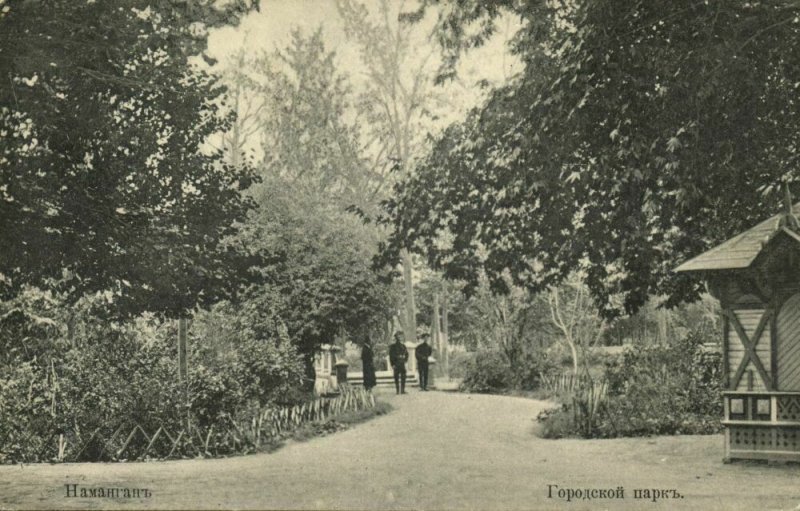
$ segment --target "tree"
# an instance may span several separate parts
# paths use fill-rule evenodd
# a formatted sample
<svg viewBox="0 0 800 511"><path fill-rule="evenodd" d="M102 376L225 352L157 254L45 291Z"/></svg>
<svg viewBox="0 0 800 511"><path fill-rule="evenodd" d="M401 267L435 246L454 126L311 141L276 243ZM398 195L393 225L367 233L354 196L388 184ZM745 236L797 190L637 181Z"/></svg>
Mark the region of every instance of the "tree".
<svg viewBox="0 0 800 511"><path fill-rule="evenodd" d="M390 262L406 247L427 255L431 265L476 287L478 273L485 272L496 291L507 291L502 275L510 270L514 283L536 292L558 285L574 271L583 271L594 301L606 317L635 312L652 294L667 296L667 306L698 297L702 289L698 277L674 275L671 270L681 261L743 230L778 209L779 181L795 183L800 129L796 84L800 82L800 6L792 2L659 1L634 3L609 0L566 2L462 2L442 7L438 35L446 53L444 77L451 73L462 49L480 43L493 29L492 20L505 8L525 20L511 47L525 63L524 73L497 91L464 122L449 128L418 172L399 185L387 209L396 229L385 255ZM436 244L443 232L454 234L453 242L442 247ZM622 296L621 306L612 303L611 296Z"/></svg>
<svg viewBox="0 0 800 511"><path fill-rule="evenodd" d="M560 334L560 338L570 351L573 365L573 374L577 375L579 370L579 358L585 355L586 349L596 346L601 339L606 327L605 321L597 315L591 303L590 298L580 276L573 275L560 287L553 287L548 290L547 301L552 322Z"/></svg>
<svg viewBox="0 0 800 511"><path fill-rule="evenodd" d="M412 161L416 155L414 148L420 146L419 120L425 115L425 105L431 79L427 66L428 58L424 57L418 62L413 62L414 50L411 41L412 26L399 21L388 0L380 0L374 18L363 4L352 0L337 0L337 5L345 26L346 35L358 43L368 79L367 86L360 99L361 109L369 129L370 145L375 155L372 167L380 186L375 189L374 199L381 199L391 183L388 178L390 172L395 172L401 177L412 172ZM404 340L409 343L416 343L416 309L413 285L413 263L411 254L402 246L400 252L405 293L405 303L403 319Z"/></svg>
<svg viewBox="0 0 800 511"><path fill-rule="evenodd" d="M232 22L255 6L250 1L236 0L219 9L214 2L86 2L29 0L6 5L0 23L0 151L0 285L5 297L13 296L25 285L48 287L63 292L72 303L87 294L105 295L114 315L129 316L147 310L178 316L190 308L233 295L240 285L250 279L248 269L256 258L228 241L254 204L242 194L255 177L249 169L225 164L220 153L203 152L202 143L230 121L217 113L225 89L190 59L201 56L209 27Z"/></svg>
<svg viewBox="0 0 800 511"><path fill-rule="evenodd" d="M221 74L221 78L228 88L228 94L231 112L234 116L229 131L221 135L221 150L225 152L228 160L234 167L238 167L248 148L252 148L253 138L261 132L265 103L263 95L254 93L262 88L256 77L252 76L253 70L263 64L263 58L253 57L241 48Z"/></svg>
<svg viewBox="0 0 800 511"><path fill-rule="evenodd" d="M292 40L286 48L263 58L257 68L261 85L253 90L262 97L266 107L260 126L261 143L265 154L261 165L263 174L278 176L298 193L318 197L326 203L342 209L352 205L364 210L371 203L370 190L376 185L372 182L360 150L359 129L352 116L352 94L347 75L337 70L334 60L336 54L325 49L321 28L307 35L298 30L292 31Z"/></svg>
<svg viewBox="0 0 800 511"><path fill-rule="evenodd" d="M280 181L267 180L258 202L262 205L258 217L248 229L249 242L262 246L264 250L275 255L274 263L262 268L267 287L257 286L251 290L251 296L265 313L278 318L287 328L289 336L304 359L308 386L314 387L314 357L322 343L333 343L337 337L344 335L359 343L384 326L393 314L395 300L390 288L372 267L376 244L359 219L351 215L327 208L311 198L296 195L280 185Z"/></svg>
<svg viewBox="0 0 800 511"><path fill-rule="evenodd" d="M347 117L351 98L346 76L334 67L334 54L325 49L320 29L308 36L296 30L287 48L273 54L251 57L255 64L248 72L247 85L241 89L243 98L263 106L250 140L259 140L264 157L258 166L263 182L254 187L252 196L260 208L249 219L239 240L256 252L267 254L270 262L259 269L265 283L251 288L245 298L267 317L285 325L305 363L307 382L313 388L314 358L321 345L344 336L362 345L383 328L392 315L395 296L371 266L381 232L347 211L348 207L365 199L357 194L366 187L357 128Z"/></svg>

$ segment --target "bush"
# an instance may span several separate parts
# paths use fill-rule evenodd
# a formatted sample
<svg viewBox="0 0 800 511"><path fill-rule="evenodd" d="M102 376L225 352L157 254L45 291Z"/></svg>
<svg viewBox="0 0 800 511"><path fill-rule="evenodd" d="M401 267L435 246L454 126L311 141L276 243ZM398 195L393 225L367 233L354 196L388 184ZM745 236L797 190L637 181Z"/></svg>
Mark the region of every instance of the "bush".
<svg viewBox="0 0 800 511"><path fill-rule="evenodd" d="M495 350L481 350L476 353L474 358L467 363L464 377L459 390L468 392L485 393L501 392L509 389L512 382L508 361L502 352Z"/></svg>
<svg viewBox="0 0 800 511"><path fill-rule="evenodd" d="M0 461L47 461L68 458L72 460L109 460L128 440L127 435L139 425L149 436L162 427L175 434L188 424L201 429L222 426L256 408L289 400L296 402L308 396L289 392L302 383L302 364L287 336L278 329L275 337L260 337L252 330L245 330L227 343L214 343L210 335L190 339L190 367L188 383L178 382L175 322L144 318L122 324L99 320L85 308L76 307L70 315L70 328L66 329L64 317L48 316L40 297L27 303L11 304L18 308L0 316L0 334L6 349L0 355ZM130 452L145 448L148 441L144 435L133 435L129 441ZM208 334L200 322L194 331Z"/></svg>
<svg viewBox="0 0 800 511"><path fill-rule="evenodd" d="M721 354L706 352L702 347L702 337L691 334L685 338L667 345L654 345L626 351L621 358L608 364L603 382L594 382L577 389L564 403L560 409L541 415L542 435L552 439L567 436L602 437L637 436L659 434L703 434L719 432L722 411L721 386Z"/></svg>
<svg viewBox="0 0 800 511"><path fill-rule="evenodd" d="M462 379L461 390L469 392L490 393L503 393L513 390L535 390L540 388L542 381L542 375L553 374L557 369L557 364L541 350L524 350L518 357L513 365L503 351L495 349L490 349L466 354L451 363L451 375L458 374ZM456 368L455 373L452 368Z"/></svg>
<svg viewBox="0 0 800 511"><path fill-rule="evenodd" d="M515 365L511 367L512 381L514 388L521 390L536 390L541 387L543 375L550 375L556 373L559 368L557 363L553 360L542 350L526 350L520 355L519 359Z"/></svg>
<svg viewBox="0 0 800 511"><path fill-rule="evenodd" d="M685 338L668 345L647 346L637 350L627 350L619 362L608 367L606 374L608 385L608 400L605 414L599 430L601 436L633 436L655 434L701 434L719 431L722 411L721 384L721 354L703 351L702 337L691 334Z"/></svg>
<svg viewBox="0 0 800 511"><path fill-rule="evenodd" d="M455 351L450 354L449 365L450 373L450 377L456 379L462 379L466 376L469 366L474 362L475 354L474 352L462 351Z"/></svg>
<svg viewBox="0 0 800 511"><path fill-rule="evenodd" d="M574 436L577 434L577 428L574 421L574 415L570 409L568 404L563 404L561 407L545 409L537 415L537 420L542 426L539 435L545 438L552 439L556 439Z"/></svg>

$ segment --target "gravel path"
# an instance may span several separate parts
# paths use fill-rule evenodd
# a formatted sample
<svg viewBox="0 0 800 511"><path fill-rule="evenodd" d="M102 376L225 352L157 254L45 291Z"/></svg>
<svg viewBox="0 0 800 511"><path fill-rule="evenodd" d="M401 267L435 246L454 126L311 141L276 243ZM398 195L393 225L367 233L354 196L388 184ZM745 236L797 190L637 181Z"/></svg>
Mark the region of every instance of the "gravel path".
<svg viewBox="0 0 800 511"><path fill-rule="evenodd" d="M800 466L741 464L722 465L722 438L694 436L607 440L544 440L534 436L535 417L546 403L519 398L434 392L422 393L415 389L405 396L382 395L395 406L395 411L347 431L301 443L292 443L273 453L223 459L119 464L81 464L0 466L0 508L76 508L331 509L775 509L800 510ZM141 499L65 498L67 483L83 488L148 488L153 496ZM675 490L683 499L634 499L633 489ZM593 500L567 500L558 496L558 491L595 489ZM599 490L624 488L624 499L600 498ZM557 486L548 498L548 484Z"/></svg>

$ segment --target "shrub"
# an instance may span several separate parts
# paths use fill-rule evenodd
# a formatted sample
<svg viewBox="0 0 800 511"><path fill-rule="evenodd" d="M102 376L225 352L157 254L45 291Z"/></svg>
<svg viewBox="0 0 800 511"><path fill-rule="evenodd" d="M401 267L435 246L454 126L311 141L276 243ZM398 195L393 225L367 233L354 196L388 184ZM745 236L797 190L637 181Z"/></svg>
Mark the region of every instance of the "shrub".
<svg viewBox="0 0 800 511"><path fill-rule="evenodd" d="M450 354L449 364L450 376L451 378L462 379L466 376L468 368L475 358L475 353L466 351L455 351Z"/></svg>
<svg viewBox="0 0 800 511"><path fill-rule="evenodd" d="M536 420L542 425L539 435L545 438L552 439L556 439L574 436L577 434L577 428L574 421L574 415L570 409L568 404L564 404L559 407L546 409L539 413Z"/></svg>
<svg viewBox="0 0 800 511"><path fill-rule="evenodd" d="M557 365L543 350L523 350L512 364L504 352L497 349L488 349L470 353L465 353L451 359L451 376L462 378L461 390L469 392L494 393L515 390L535 390L541 387L543 375L548 375L557 371Z"/></svg>
<svg viewBox="0 0 800 511"><path fill-rule="evenodd" d="M589 437L610 437L661 434L701 434L718 432L720 428L721 404L721 389L720 384L721 354L707 352L702 349L702 337L691 334L685 338L667 345L652 345L626 351L622 357L607 366L604 380L591 382L578 388L564 403L560 410L541 415L542 435L551 438L574 435Z"/></svg>
<svg viewBox="0 0 800 511"><path fill-rule="evenodd" d="M504 391L510 388L512 380L507 359L502 352L495 350L481 350L476 353L475 357L466 364L465 374L460 387L462 391L481 393L488 393Z"/></svg>
<svg viewBox="0 0 800 511"><path fill-rule="evenodd" d="M178 382L176 331L173 321L162 322L152 318L143 318L123 324L101 321L79 306L72 312L69 334L62 317L47 318L39 299L0 317L0 333L7 348L0 357L0 461L45 461L62 459L66 456L74 460L109 460L128 440L127 435L138 426L151 435L161 427L175 434L189 423L202 429L229 424L231 419L252 409L286 400L299 401L302 397L289 391L302 381L302 365L284 330L272 338L259 337L250 329L220 349L220 345L195 336L190 342L190 368L188 382ZM133 435L129 443L131 453L149 443L144 435Z"/></svg>
<svg viewBox="0 0 800 511"><path fill-rule="evenodd" d="M514 366L511 367L512 379L512 383L515 388L522 390L535 390L541 388L543 375L550 375L556 373L559 368L557 363L542 350L527 350L522 353Z"/></svg>
<svg viewBox="0 0 800 511"><path fill-rule="evenodd" d="M685 338L667 345L646 346L636 350L627 350L619 362L608 366L606 373L609 398L604 416L598 432L602 436L630 436L654 434L679 434L710 433L718 431L720 427L719 419L722 413L720 380L721 368L721 356L717 353L710 353L703 350L701 336L691 334Z"/></svg>
<svg viewBox="0 0 800 511"><path fill-rule="evenodd" d="M47 376L40 365L30 362L24 362L15 366L3 367L0 377L0 463L6 460L37 461L38 454L46 449L49 438L43 438L42 432L47 430L52 410L52 387L47 384Z"/></svg>

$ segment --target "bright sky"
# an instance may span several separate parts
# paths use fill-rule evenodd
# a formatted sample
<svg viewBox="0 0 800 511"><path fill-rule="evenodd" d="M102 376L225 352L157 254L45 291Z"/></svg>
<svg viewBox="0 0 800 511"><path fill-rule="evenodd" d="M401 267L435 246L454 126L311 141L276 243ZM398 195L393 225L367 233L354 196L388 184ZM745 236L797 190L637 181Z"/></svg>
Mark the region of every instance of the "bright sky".
<svg viewBox="0 0 800 511"><path fill-rule="evenodd" d="M338 68L347 73L356 91L363 76L356 46L347 40L334 0L262 0L260 12L250 13L237 28L225 28L214 31L209 38L209 55L218 59L223 67L229 56L244 46L254 52L265 50L269 52L283 48L289 43L291 30L298 27L308 34L322 26L327 49L336 51ZM440 124L448 124L463 116L467 109L477 104L484 95L473 86L478 80L485 80L495 85L501 83L521 69L519 61L508 53L505 41L516 31L517 25L512 19L502 19L498 25L498 34L485 46L466 55L459 69L460 84L450 84L445 95L451 100L444 114L440 113ZM438 49L433 41L429 41L426 37L434 20L435 12L430 12L426 18L415 30L415 43L419 49L414 55L426 55L434 51L434 57L438 57ZM413 1L395 0L398 10L409 11L416 7ZM377 8L375 0L368 0L364 3L373 11ZM434 69L438 63L436 59L431 62Z"/></svg>

